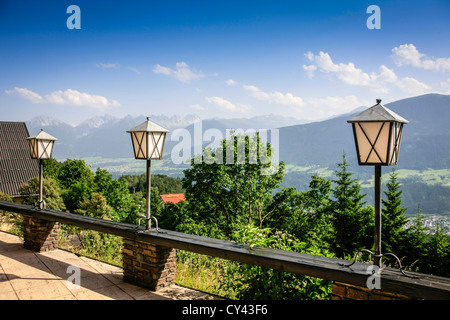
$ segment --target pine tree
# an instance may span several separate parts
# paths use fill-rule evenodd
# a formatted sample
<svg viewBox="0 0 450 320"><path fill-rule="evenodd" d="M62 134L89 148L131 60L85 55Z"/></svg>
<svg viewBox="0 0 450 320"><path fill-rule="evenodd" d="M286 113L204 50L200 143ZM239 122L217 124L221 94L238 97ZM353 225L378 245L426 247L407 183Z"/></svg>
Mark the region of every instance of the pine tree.
<svg viewBox="0 0 450 320"><path fill-rule="evenodd" d="M401 242L404 237L405 227L408 220L404 214L407 208L402 207L402 192L400 189L401 185L397 179L397 174L394 168L386 185L387 189L384 193L385 197L382 201L383 206L382 211L382 247L384 252L391 252L395 253Z"/></svg>
<svg viewBox="0 0 450 320"><path fill-rule="evenodd" d="M430 236L429 242L427 244L428 253L427 260L427 272L447 277L450 275L449 267L450 257L450 246L448 238L445 234L444 227L442 222L438 222L435 230L434 234Z"/></svg>
<svg viewBox="0 0 450 320"><path fill-rule="evenodd" d="M370 207L363 208L365 194L361 194L360 180L352 178L352 173L348 171L348 164L346 160L345 154L343 154L343 162L338 164L338 168L335 172L336 178L334 181L335 186L332 193L334 198L330 206L333 219L335 242L335 250L337 255L352 254L358 250L369 247L373 244L373 209Z"/></svg>
<svg viewBox="0 0 450 320"><path fill-rule="evenodd" d="M411 220L411 224L409 228L405 231L403 240L400 249L395 253L399 258L404 259L401 264L407 267L414 265L416 271L422 271L426 264L427 248L426 244L428 236L427 233L429 230L424 225L425 216L421 212L420 205L418 205L417 212Z"/></svg>

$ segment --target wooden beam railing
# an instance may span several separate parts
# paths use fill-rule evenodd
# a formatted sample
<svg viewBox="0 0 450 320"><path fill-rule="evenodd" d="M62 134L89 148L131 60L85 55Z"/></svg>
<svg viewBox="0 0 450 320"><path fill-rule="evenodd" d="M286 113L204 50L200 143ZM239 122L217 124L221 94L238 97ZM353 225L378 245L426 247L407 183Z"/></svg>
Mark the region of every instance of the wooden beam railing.
<svg viewBox="0 0 450 320"><path fill-rule="evenodd" d="M277 270L306 275L366 288L368 277L372 275L368 273L369 264L357 262L350 267L345 267L351 263L346 260L260 247L254 247L244 244L181 233L169 230L159 229L146 230L142 227L132 224L117 222L48 209L40 210L32 206L4 201L0 201L0 210L9 211L34 217L49 221L53 221L111 234L138 241L155 244L254 265L271 268ZM417 278L404 277L398 269L384 268L380 277L382 290L399 294L418 299L450 299L450 278L441 277L418 273L408 272L409 276L414 274Z"/></svg>

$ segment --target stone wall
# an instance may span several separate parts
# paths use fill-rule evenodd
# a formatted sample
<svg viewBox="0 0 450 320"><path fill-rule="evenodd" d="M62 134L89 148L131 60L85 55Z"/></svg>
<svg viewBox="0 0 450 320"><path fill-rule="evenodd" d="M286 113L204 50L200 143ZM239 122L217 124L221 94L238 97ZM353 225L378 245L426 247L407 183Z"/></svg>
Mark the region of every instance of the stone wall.
<svg viewBox="0 0 450 320"><path fill-rule="evenodd" d="M172 285L175 279L176 261L176 253L175 249L163 246L151 244L124 238L123 257L123 263L124 281L144 287L154 291Z"/></svg>
<svg viewBox="0 0 450 320"><path fill-rule="evenodd" d="M57 222L53 222L29 216L25 215L23 216L24 236L24 248L34 251L39 252L53 250L58 248L58 243L59 225Z"/></svg>

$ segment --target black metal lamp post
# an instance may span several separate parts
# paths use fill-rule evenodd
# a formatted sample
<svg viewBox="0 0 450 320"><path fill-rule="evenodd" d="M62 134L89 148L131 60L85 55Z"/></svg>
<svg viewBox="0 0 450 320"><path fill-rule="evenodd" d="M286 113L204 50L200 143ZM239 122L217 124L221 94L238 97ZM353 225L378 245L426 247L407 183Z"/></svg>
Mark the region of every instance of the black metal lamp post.
<svg viewBox="0 0 450 320"><path fill-rule="evenodd" d="M382 226L381 203L381 166L397 165L398 157L403 125L409 122L389 109L381 105L381 99L377 99L377 104L368 109L349 120L347 122L352 124L357 156L359 165L375 165L375 206L375 221L374 248L375 252L374 257L374 264L381 267L381 259L383 255L381 253L381 230Z"/></svg>
<svg viewBox="0 0 450 320"><path fill-rule="evenodd" d="M151 225L151 207L150 209L151 201L151 159L162 159L163 152L166 134L168 130L151 121L149 116L147 117L147 121L127 131L131 136L134 153L136 159L143 159L147 160L146 170L147 172L147 203L146 220L147 222L146 229L150 231Z"/></svg>
<svg viewBox="0 0 450 320"><path fill-rule="evenodd" d="M54 143L57 139L49 134L42 130L38 133L26 139L29 141L30 150L31 154L31 158L35 159L39 159L39 209L45 209L45 203L43 199L43 159L47 159L51 158L53 149Z"/></svg>

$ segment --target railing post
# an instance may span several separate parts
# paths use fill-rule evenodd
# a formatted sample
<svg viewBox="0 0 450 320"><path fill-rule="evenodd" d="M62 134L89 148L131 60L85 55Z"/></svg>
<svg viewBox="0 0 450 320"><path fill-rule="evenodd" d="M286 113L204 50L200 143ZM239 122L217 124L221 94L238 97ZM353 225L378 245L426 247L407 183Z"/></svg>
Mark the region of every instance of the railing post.
<svg viewBox="0 0 450 320"><path fill-rule="evenodd" d="M156 291L160 289L174 284L175 279L176 259L176 253L175 249L169 247L123 238L123 273L124 281L131 283Z"/></svg>
<svg viewBox="0 0 450 320"><path fill-rule="evenodd" d="M58 248L59 228L59 223L50 221L26 215L23 216L24 236L24 248L34 251L38 252L47 251L53 250Z"/></svg>

